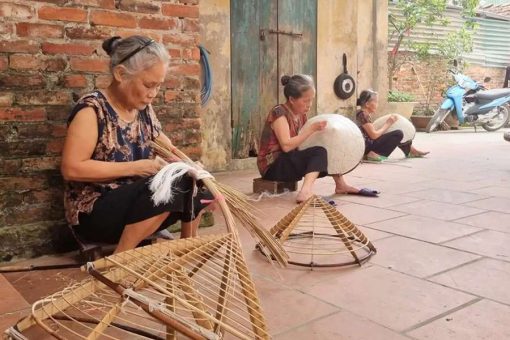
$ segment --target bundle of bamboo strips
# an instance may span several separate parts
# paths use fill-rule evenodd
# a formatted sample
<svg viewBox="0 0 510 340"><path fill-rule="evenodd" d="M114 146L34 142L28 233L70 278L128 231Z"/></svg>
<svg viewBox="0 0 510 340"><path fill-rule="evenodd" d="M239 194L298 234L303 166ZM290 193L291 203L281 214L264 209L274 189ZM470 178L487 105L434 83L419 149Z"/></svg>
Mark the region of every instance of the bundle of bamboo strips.
<svg viewBox="0 0 510 340"><path fill-rule="evenodd" d="M264 254L271 260L275 260L282 266L287 266L288 255L279 242L262 226L258 222L256 216L252 213L255 209L248 201L247 196L233 188L210 178L206 178L202 180L206 186L211 192L217 200L223 214L229 231L238 237L233 216L235 216L239 221L259 243ZM155 152L164 158L169 159L175 156L199 170L202 169L186 155L181 151L174 147L170 148L169 146L163 144L158 141L151 144Z"/></svg>

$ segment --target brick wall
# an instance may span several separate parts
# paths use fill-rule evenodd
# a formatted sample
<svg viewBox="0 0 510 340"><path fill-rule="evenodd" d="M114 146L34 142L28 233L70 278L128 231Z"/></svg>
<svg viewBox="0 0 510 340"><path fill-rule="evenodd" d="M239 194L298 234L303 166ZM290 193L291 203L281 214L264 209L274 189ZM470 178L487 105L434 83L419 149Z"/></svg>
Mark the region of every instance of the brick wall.
<svg viewBox="0 0 510 340"><path fill-rule="evenodd" d="M66 248L70 245L63 218L62 191L63 185L59 170L60 156L66 129L65 121L73 99L95 88L103 88L109 84L108 59L101 47L102 40L113 35L128 36L134 34L147 35L166 45L172 58L167 80L154 104L165 130L182 149L194 158L200 157L200 120L199 116L200 72L198 44L199 33L198 16L199 12L198 0L176 0L166 1L144 0L0 0L0 261L19 256L31 256Z"/></svg>
<svg viewBox="0 0 510 340"><path fill-rule="evenodd" d="M417 110L423 109L426 101L426 97L424 93L427 93L432 77L439 77L440 79L433 88L432 103L431 107L434 111L443 100L442 94L444 90L448 88L453 80L450 73L446 72L447 68L445 61L437 59L433 60L428 64L414 60L408 53L407 57L411 58L411 62L404 64L396 74L393 80L393 89L412 93L419 104ZM483 84L488 88L498 88L502 87L505 76L505 69L501 68L493 68L470 64L464 71L464 73L482 84L485 77L491 77L491 82Z"/></svg>

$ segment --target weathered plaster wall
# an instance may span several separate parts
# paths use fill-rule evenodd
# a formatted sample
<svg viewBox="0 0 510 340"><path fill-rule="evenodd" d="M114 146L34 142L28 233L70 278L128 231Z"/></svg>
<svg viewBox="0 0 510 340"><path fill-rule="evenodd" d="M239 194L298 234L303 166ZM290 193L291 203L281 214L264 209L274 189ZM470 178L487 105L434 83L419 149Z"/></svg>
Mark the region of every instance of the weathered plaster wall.
<svg viewBox="0 0 510 340"><path fill-rule="evenodd" d="M201 43L211 52L210 59L213 75L213 91L210 100L202 110L202 161L208 170L222 170L226 168L231 158L231 102L230 51L230 0L201 0L200 19L200 27Z"/></svg>
<svg viewBox="0 0 510 340"><path fill-rule="evenodd" d="M355 104L355 100L354 95L347 100L341 100L337 98L333 90L333 85L335 78L343 72L342 61L342 56L345 52L347 56L347 61L348 73L356 79L357 61L356 55L357 51L357 2L348 0L318 0L317 38L317 112L321 113L344 112Z"/></svg>
<svg viewBox="0 0 510 340"><path fill-rule="evenodd" d="M317 80L317 90L318 102L317 112L321 113L332 112L340 112L346 114L350 114L354 112L357 94L363 89L372 88L385 94L387 87L386 72L387 64L386 46L387 24L387 2L383 0L368 0L360 1L338 0L319 0L318 5L318 46L317 57L318 61ZM343 72L342 57L343 52L347 54L347 71L356 81L356 94L347 100L339 100L333 92L333 84L336 77ZM385 99L385 95L380 98Z"/></svg>
<svg viewBox="0 0 510 340"><path fill-rule="evenodd" d="M383 113L386 105L386 95L388 90L387 71L387 42L388 22L387 18L388 8L388 2L384 0L369 0L358 2L358 46L357 50L358 68L358 85L357 92L359 93L363 90L369 88L373 89L381 94L379 97L379 112Z"/></svg>

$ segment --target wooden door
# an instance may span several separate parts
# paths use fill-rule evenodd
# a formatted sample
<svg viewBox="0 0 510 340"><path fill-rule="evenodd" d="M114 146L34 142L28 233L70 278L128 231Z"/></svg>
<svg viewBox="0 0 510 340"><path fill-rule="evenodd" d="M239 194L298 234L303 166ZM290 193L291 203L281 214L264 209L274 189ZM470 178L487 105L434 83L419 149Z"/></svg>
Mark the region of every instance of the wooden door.
<svg viewBox="0 0 510 340"><path fill-rule="evenodd" d="M231 0L231 26L232 116L232 158L244 158L257 155L258 143L264 122L270 109L275 105L285 101L279 79L284 74L304 73L316 76L316 27L317 5L316 0Z"/></svg>

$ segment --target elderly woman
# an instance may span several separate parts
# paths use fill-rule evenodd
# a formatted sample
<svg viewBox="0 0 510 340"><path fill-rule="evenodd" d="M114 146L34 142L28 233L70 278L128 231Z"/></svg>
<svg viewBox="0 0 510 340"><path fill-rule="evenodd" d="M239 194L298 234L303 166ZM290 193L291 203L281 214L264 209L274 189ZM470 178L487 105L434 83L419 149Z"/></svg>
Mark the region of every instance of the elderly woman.
<svg viewBox="0 0 510 340"><path fill-rule="evenodd" d="M153 156L150 141L159 141L172 148L172 142L163 132L151 105L165 79L169 57L165 47L149 38L138 36L132 36L127 38L113 37L103 42L103 48L111 58L112 83L109 87L101 91L97 90L82 97L71 112L68 121L68 129L63 151L61 170L66 182L65 198L66 218L78 234L86 240L117 243L116 252L132 249L148 236L182 219L181 237L195 236L200 213L204 207L201 203L201 198L211 198L210 194L202 190L193 196L193 178L183 175L175 184L175 195L170 203L155 206L151 199L152 193L148 186L150 180L167 162Z"/></svg>
<svg viewBox="0 0 510 340"><path fill-rule="evenodd" d="M363 90L357 100L357 105L361 107L356 116L357 123L362 133L365 140L365 159L376 161L381 161L385 159L398 147L402 150L406 157L410 158L423 157L430 152L424 152L417 149L412 145L412 141L401 143L404 136L402 130L396 130L389 132L385 132L397 121L397 116L391 115L380 129L375 128L372 122L372 115L376 113L378 106L378 96L376 92L371 90Z"/></svg>
<svg viewBox="0 0 510 340"><path fill-rule="evenodd" d="M326 122L318 122L310 125L306 128L302 129L307 119L307 113L310 109L315 96L315 89L313 79L307 75L296 74L292 76L283 76L280 81L284 87L285 103L275 106L269 113L264 126L260 142L260 148L257 161L259 170L263 179L277 181L298 181L304 178L302 186L296 198L297 203L303 202L313 194L312 190L313 184L317 178L327 176L327 150L322 147L312 147L302 150L296 150L309 136L326 128ZM338 174L330 174L335 181L335 194L355 194L367 196L377 196L378 192L370 189L358 189L347 184L342 176Z"/></svg>

